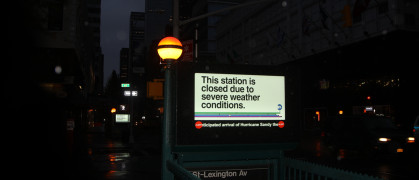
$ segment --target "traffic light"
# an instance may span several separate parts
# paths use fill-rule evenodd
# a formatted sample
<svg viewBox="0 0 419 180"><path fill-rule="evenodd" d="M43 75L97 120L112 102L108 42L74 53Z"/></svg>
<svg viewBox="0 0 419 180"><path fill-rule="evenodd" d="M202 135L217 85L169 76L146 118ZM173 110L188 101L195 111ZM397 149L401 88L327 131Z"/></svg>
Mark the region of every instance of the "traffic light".
<svg viewBox="0 0 419 180"><path fill-rule="evenodd" d="M116 113L116 108L112 108L111 111L112 114Z"/></svg>

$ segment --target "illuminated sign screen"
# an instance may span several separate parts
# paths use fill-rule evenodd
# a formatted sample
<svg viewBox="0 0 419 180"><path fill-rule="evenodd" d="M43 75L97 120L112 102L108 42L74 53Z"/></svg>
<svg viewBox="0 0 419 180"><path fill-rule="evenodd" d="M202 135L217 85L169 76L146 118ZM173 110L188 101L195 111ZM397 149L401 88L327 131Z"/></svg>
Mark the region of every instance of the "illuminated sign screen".
<svg viewBox="0 0 419 180"><path fill-rule="evenodd" d="M195 73L194 108L194 121L213 121L224 120L234 122L238 120L241 121L245 120L264 121L268 120L275 121L285 120L285 89L284 76L271 76L253 75L231 74L199 73Z"/></svg>
<svg viewBox="0 0 419 180"><path fill-rule="evenodd" d="M116 114L115 117L115 123L129 123L130 121L130 115L128 114Z"/></svg>
<svg viewBox="0 0 419 180"><path fill-rule="evenodd" d="M298 115L297 108L299 101L296 80L298 71L290 71L286 73L275 67L236 65L232 66L224 65L201 66L197 65L189 65L191 66L179 67L176 84L177 89L176 92L176 144L181 145L245 144L278 143L294 141L298 130L298 121L296 119Z"/></svg>

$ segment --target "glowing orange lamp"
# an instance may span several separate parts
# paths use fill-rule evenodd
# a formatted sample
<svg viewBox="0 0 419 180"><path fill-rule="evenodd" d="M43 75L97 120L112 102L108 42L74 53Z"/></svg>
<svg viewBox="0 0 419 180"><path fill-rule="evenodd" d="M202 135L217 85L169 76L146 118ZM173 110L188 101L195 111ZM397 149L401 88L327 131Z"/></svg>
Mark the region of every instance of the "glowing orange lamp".
<svg viewBox="0 0 419 180"><path fill-rule="evenodd" d="M169 64L171 61L175 61L181 56L182 52L183 51L181 42L176 38L174 37L164 37L159 43L157 49L159 56L164 60L162 61L167 61Z"/></svg>

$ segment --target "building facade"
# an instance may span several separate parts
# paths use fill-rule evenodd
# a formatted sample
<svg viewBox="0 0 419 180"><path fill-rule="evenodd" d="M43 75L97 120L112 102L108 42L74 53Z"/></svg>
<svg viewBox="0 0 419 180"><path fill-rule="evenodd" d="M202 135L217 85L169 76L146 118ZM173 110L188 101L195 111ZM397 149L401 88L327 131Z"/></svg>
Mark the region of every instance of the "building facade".
<svg viewBox="0 0 419 180"><path fill-rule="evenodd" d="M298 1L274 1L263 3L233 11L217 24L217 61L228 63L251 64L280 64L307 57L322 52L358 42L374 37L388 34L396 30L418 31L419 17L417 10L418 2L407 0L402 1L390 0L367 1L364 5L361 0L343 1L321 0L300 0Z"/></svg>
<svg viewBox="0 0 419 180"><path fill-rule="evenodd" d="M81 134L97 119L103 121L103 114L93 112L99 112L95 97L101 93L103 84L101 79L103 75L103 56L100 50L98 39L95 34L100 23L100 1L71 0L67 1L36 0L38 1L10 1L8 21L8 28L12 42L10 46L12 55L11 76L10 81L14 83L19 82L21 91L26 95L21 97L15 96L9 101L12 107L17 107L12 114L20 114L20 118L25 121L29 119L40 119L34 126L37 132L44 132L47 138L43 137L54 149L54 157L66 156L62 154L68 152L70 156L72 149L64 149L81 140L76 134Z"/></svg>
<svg viewBox="0 0 419 180"><path fill-rule="evenodd" d="M120 51L120 75L119 73L121 83L128 83L128 75L129 69L128 71L129 53L129 48L122 48Z"/></svg>
<svg viewBox="0 0 419 180"><path fill-rule="evenodd" d="M99 95L103 94L103 90L104 72L103 73L104 65L104 56L102 52L102 49L100 45L100 26L101 18L100 20L101 14L101 0L90 0L88 1L87 2L87 16L88 20L86 24L89 26L93 38L92 38L94 49L95 55L94 53L95 59L93 65L93 69L95 76L95 93Z"/></svg>
<svg viewBox="0 0 419 180"><path fill-rule="evenodd" d="M301 105L304 116L303 123L305 129L316 128L324 126L334 118L340 115L349 116L363 114L365 109L359 108L367 106L374 109L374 115L392 117L395 123L401 126L409 126L417 115L418 105L406 107L402 99L419 99L418 94L413 90L419 79L414 73L419 65L418 60L419 56L416 51L419 40L419 2L408 0L378 0L374 1L352 0L345 1L323 0L299 0L297 1L269 1L233 11L220 20L217 24L217 47L215 63L261 65L298 67L300 76L298 82L301 87ZM313 123L313 117L320 116L321 113L322 121ZM310 126L315 123L318 127Z"/></svg>
<svg viewBox="0 0 419 180"><path fill-rule="evenodd" d="M193 58L195 62L209 62L213 61L216 57L217 38L217 34L216 29L218 21L228 14L228 11L220 13L192 22L185 24L180 27L180 37L182 41L193 40ZM244 2L244 0L224 0L220 1L204 0L196 0L194 1L180 1L180 19L185 20L202 15L224 9Z"/></svg>
<svg viewBox="0 0 419 180"><path fill-rule="evenodd" d="M145 14L142 12L131 12L130 19L130 23L129 30L130 28L129 41L130 59L130 63L131 73L138 74L143 74L144 72L145 60ZM134 79L135 75L133 75Z"/></svg>
<svg viewBox="0 0 419 180"><path fill-rule="evenodd" d="M145 40L147 47L152 44L153 41L159 41L164 38L167 34L167 30L170 26L170 17L172 16L173 12L173 4L171 0L146 0L145 3L145 22L146 20L145 31L146 35Z"/></svg>
<svg viewBox="0 0 419 180"><path fill-rule="evenodd" d="M145 12L131 12L130 18L129 35L129 50L128 73L128 81L131 86L131 91L137 91L138 95L135 97L131 97L132 105L132 110L131 115L134 120L139 119L144 112L145 98L146 93L145 92L146 87L145 74L145 67L146 63L145 54L146 51L145 46Z"/></svg>

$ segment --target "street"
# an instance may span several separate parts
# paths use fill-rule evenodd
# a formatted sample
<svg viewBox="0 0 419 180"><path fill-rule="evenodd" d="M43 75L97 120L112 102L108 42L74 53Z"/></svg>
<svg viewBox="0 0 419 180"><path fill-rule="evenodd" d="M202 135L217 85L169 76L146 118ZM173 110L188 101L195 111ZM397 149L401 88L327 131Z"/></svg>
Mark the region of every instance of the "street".
<svg viewBox="0 0 419 180"><path fill-rule="evenodd" d="M71 174L69 179L109 179L116 180L145 179L147 180L160 179L161 163L161 151L159 146L160 144L158 130L142 129L142 132L137 132L135 136L135 143L130 144L121 137L110 137L103 133L87 133L85 138L86 142L85 150L78 150L85 153L85 158L78 157L79 160L75 163L77 167L74 174Z"/></svg>
<svg viewBox="0 0 419 180"><path fill-rule="evenodd" d="M325 145L321 136L306 136L296 149L290 152L285 152L286 156L293 157L297 159L304 160L328 166L370 175L387 180L406 179L404 180L414 179L417 175L417 169L419 169L417 158L410 154L406 154L403 156L387 155L382 155L375 157L361 153L355 150L341 149L334 149Z"/></svg>
<svg viewBox="0 0 419 180"><path fill-rule="evenodd" d="M135 143L131 145L121 137L110 137L103 133L98 132L92 133L87 133L85 137L85 146L80 146L78 152L83 154L77 155L72 172L65 178L72 179L112 179L116 180L121 179L161 179L161 153L159 129L144 129L135 130ZM364 174L367 174L387 180L414 179L416 171L419 167L414 159L418 157L379 156L378 158L367 157L366 155L353 150L342 149L337 150L327 146L323 143L321 136L306 136L301 142L295 150L285 152L286 156L298 159ZM60 177L64 177L61 173Z"/></svg>

